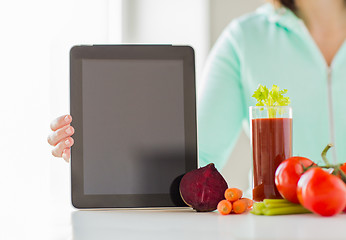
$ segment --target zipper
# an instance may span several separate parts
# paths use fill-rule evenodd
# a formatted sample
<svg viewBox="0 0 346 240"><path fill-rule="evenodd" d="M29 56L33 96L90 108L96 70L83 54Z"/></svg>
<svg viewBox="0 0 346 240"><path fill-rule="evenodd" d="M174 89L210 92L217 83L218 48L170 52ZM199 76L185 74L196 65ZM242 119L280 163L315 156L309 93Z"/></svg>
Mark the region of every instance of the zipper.
<svg viewBox="0 0 346 240"><path fill-rule="evenodd" d="M328 66L327 67L327 81L328 95L328 99L329 117L329 121L330 139L331 143L335 146L335 137L334 118L333 109L332 90L332 67ZM332 151L332 156L334 164L337 164L337 159L335 147L331 149Z"/></svg>
<svg viewBox="0 0 346 240"><path fill-rule="evenodd" d="M320 59L322 64L326 66L327 72L327 88L328 102L329 120L330 140L334 145L335 146L335 130L334 125L335 125L334 121L332 91L332 68L335 62L335 59L339 56L341 51L346 47L346 39L342 45L338 50L332 61L331 66L328 65L323 56L322 53L313 39L306 26L302 20L298 18L298 23L300 26L303 33L310 43L310 47L311 46L313 51L316 55L316 57ZM336 147L333 147L330 151L332 152L332 156L334 164L336 164L339 162L337 160ZM300 31L296 31L296 32L299 37L301 33ZM293 30L296 29L300 29L298 28L293 28ZM307 39L301 38L305 41Z"/></svg>
<svg viewBox="0 0 346 240"><path fill-rule="evenodd" d="M335 55L330 67L326 62L322 53L311 36L303 21L300 21L304 34L307 36L313 47L314 52L316 53L318 58L320 59L322 64L325 65L327 72L327 89L328 105L329 125L329 129L330 133L329 135L330 139L330 143L331 143L335 146L330 150L332 153L332 160L334 164L337 164L337 159L335 143L335 137L334 118L333 109L332 88L332 68L335 61Z"/></svg>

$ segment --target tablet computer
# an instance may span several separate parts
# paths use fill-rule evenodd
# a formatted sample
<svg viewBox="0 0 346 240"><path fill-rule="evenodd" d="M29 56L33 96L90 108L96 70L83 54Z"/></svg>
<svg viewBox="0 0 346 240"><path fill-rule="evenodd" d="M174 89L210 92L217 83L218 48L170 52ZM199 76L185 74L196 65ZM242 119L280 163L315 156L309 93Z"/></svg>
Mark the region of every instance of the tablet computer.
<svg viewBox="0 0 346 240"><path fill-rule="evenodd" d="M184 173L197 168L196 98L194 52L190 46L156 45L93 45L91 46L74 46L70 52L70 109L73 121L75 143L71 150L71 175L72 205L77 208L120 208L177 207L186 206L180 197L179 190L179 182Z"/></svg>

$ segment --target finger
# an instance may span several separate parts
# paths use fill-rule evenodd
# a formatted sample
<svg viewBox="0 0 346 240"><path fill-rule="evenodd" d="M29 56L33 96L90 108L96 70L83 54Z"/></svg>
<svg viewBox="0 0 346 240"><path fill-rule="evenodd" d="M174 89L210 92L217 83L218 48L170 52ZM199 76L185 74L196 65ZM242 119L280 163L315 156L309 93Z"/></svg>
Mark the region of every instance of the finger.
<svg viewBox="0 0 346 240"><path fill-rule="evenodd" d="M68 125L69 126L65 126L59 129L54 132L53 132L49 135L47 140L50 145L55 146L63 139L64 139L73 135L74 133L74 129L73 127Z"/></svg>
<svg viewBox="0 0 346 240"><path fill-rule="evenodd" d="M70 115L65 115L61 116L55 119L51 122L50 127L52 131L56 131L58 129L71 123L72 121L72 116Z"/></svg>
<svg viewBox="0 0 346 240"><path fill-rule="evenodd" d="M52 155L56 157L62 157L63 151L64 149L69 148L74 144L74 139L70 137L66 138L59 142L56 146L52 151Z"/></svg>
<svg viewBox="0 0 346 240"><path fill-rule="evenodd" d="M65 161L68 162L69 162L70 156L70 148L66 149L64 149L63 152L62 156Z"/></svg>

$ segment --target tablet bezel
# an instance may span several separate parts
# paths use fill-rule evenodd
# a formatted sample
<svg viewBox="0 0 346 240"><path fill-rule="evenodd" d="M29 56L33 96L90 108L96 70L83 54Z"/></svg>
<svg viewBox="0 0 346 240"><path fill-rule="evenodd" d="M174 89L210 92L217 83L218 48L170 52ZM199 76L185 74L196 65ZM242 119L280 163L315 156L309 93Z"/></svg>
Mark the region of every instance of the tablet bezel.
<svg viewBox="0 0 346 240"><path fill-rule="evenodd" d="M75 129L74 137L75 141L74 145L71 150L71 183L72 205L77 208L128 208L179 207L186 206L181 200L176 185L173 198L170 194L130 194L114 195L110 194L104 195L84 195L84 188L83 161L83 126L82 111L83 107L82 94L82 59L183 59L184 95L184 114L185 136L185 168L187 172L197 168L197 138L196 105L195 70L194 53L193 47L187 46L157 45L98 45L84 46L73 46L70 51L70 112L73 118L72 125ZM177 178L175 184L179 183L179 178Z"/></svg>

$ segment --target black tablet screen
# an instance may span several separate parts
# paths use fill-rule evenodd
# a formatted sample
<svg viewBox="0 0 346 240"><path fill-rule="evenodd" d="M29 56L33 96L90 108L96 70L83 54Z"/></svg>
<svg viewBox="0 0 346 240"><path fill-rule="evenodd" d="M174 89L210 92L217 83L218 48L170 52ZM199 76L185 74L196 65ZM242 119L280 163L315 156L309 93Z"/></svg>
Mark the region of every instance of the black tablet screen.
<svg viewBox="0 0 346 240"><path fill-rule="evenodd" d="M130 60L82 59L83 118L83 157L84 179L84 194L155 194L168 193L170 185L175 178L185 172L185 153L183 79L183 60Z"/></svg>

